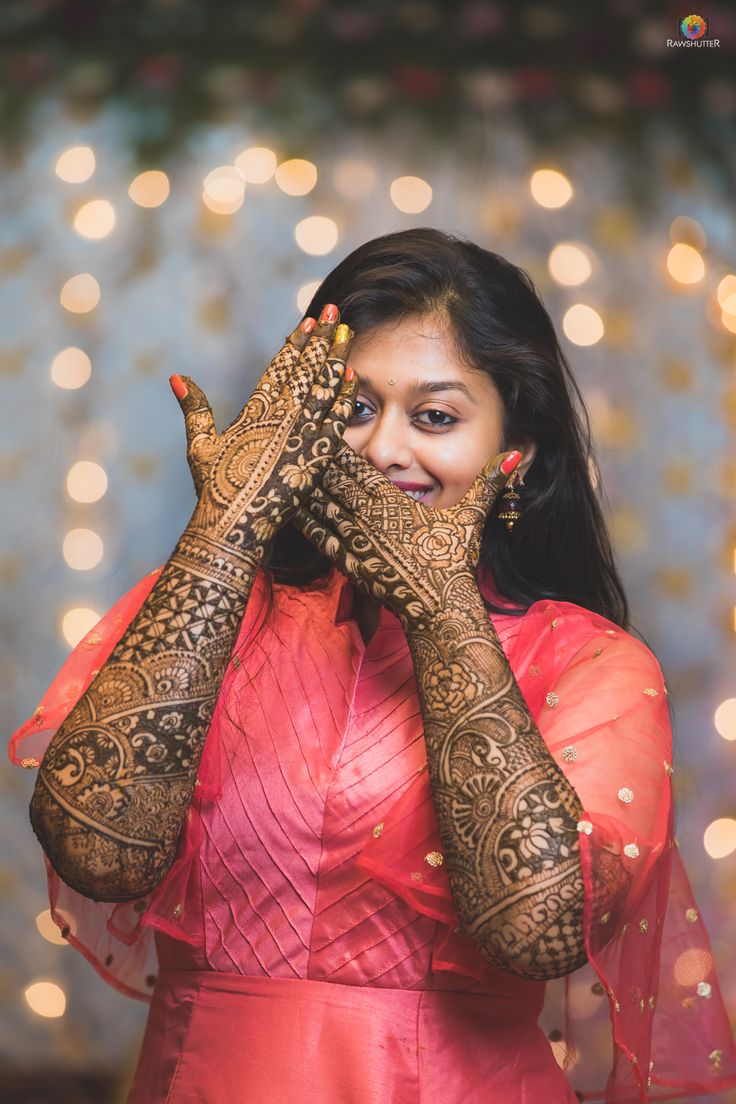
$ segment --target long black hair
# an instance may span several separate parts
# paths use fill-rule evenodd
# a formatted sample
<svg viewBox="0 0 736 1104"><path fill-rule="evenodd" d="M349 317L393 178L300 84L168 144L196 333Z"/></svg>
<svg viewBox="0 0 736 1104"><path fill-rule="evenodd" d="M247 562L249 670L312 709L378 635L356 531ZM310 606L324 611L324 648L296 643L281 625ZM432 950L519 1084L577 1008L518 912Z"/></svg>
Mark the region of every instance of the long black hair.
<svg viewBox="0 0 736 1104"><path fill-rule="evenodd" d="M501 451L524 442L536 442L536 452L522 487L521 516L510 533L497 516L501 508L500 495L489 514L482 537L480 563L489 566L497 591L516 606L502 611L522 615L535 600L550 599L570 601L596 612L628 630L629 612L625 591L616 566L602 509L600 477L592 449L590 424L584 400L558 342L553 325L529 275L503 257L461 237L430 228L416 228L380 236L358 247L338 264L316 290L305 314L317 317L324 303L337 303L342 319L361 335L382 324L424 315L444 321L463 363L489 374L502 400L504 412ZM312 546L292 524L286 524L269 547L262 563L271 608L272 582L307 587L329 573L333 562ZM492 613L503 609L485 602Z"/></svg>

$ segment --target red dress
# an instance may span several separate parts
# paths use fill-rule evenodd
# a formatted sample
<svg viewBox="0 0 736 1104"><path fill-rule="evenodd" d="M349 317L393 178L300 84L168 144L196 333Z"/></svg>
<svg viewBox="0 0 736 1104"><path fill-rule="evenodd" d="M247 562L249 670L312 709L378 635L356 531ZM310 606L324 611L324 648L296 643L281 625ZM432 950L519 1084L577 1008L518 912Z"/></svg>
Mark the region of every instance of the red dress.
<svg viewBox="0 0 736 1104"><path fill-rule="evenodd" d="M584 1024L573 1008L552 1046L538 1024L546 985L495 970L459 935L430 794L422 721L409 647L397 617L385 609L367 647L351 618L352 586L334 567L327 580L309 590L275 586L275 608L262 625L263 579L258 576L216 707L176 862L152 896L118 905L96 904L74 893L48 869L52 911L58 924L105 978L126 992L152 1001L130 1104L221 1104L273 1101L279 1104L569 1104L577 1091L615 1104L718 1090L736 1083L736 1059L708 944L672 835L671 750L666 691L657 661L646 646L600 616L568 602L536 602L523 617L491 616L515 677L552 755L573 784L586 811L580 827L585 882L588 966L574 975L570 986L585 997ZM155 582L158 569L132 589L77 646L34 714L12 738L11 758L41 757L48 740L109 654ZM602 848L616 852L631 876L629 899L620 916L602 914L595 897L596 856ZM479 795L468 793L457 814L470 818ZM605 1055L601 1029L613 1040L613 1054ZM493 593L487 573L481 589Z"/></svg>

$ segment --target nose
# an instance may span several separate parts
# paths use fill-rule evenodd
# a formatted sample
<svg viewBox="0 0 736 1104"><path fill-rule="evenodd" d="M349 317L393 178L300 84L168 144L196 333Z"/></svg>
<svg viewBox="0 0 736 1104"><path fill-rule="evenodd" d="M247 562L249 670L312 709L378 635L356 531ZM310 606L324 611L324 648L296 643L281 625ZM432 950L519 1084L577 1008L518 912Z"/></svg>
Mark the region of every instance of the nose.
<svg viewBox="0 0 736 1104"><path fill-rule="evenodd" d="M360 453L378 470L385 474L391 469L405 469L410 467L412 462L412 453L409 439L410 427L406 425L405 417L398 411L385 411L375 418L369 430L369 434Z"/></svg>

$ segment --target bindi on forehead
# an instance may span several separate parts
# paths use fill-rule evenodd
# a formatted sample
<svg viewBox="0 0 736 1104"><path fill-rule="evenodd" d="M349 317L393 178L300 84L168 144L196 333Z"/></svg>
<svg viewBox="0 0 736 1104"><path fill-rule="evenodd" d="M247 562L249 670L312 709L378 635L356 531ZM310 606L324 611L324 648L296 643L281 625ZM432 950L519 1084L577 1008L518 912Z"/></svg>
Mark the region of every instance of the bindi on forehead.
<svg viewBox="0 0 736 1104"><path fill-rule="evenodd" d="M472 400L473 396L469 388L459 380L431 380L413 379L408 382L408 390L411 395L449 391L456 391L462 393ZM370 378L360 372L360 383L368 389L375 391L376 387ZM394 385L397 381L395 377L390 376L387 381L389 385Z"/></svg>

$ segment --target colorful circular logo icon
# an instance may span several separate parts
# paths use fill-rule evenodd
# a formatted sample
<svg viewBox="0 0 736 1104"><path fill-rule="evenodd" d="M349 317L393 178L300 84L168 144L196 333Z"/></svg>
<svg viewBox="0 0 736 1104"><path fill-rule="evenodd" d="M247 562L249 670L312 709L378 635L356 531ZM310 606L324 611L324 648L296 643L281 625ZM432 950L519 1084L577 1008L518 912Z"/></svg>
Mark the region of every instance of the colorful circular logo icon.
<svg viewBox="0 0 736 1104"><path fill-rule="evenodd" d="M680 31L683 37L693 40L699 39L707 33L708 27L708 22L706 18L696 14L692 14L683 18L680 23Z"/></svg>

